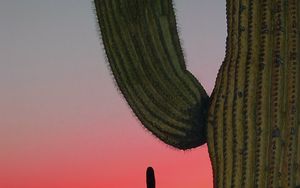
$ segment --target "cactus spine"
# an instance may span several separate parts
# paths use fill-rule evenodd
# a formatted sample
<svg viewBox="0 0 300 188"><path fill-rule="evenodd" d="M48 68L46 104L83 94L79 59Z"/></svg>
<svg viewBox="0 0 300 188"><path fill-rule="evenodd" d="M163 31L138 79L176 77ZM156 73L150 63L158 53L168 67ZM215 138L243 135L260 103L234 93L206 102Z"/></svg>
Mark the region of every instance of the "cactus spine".
<svg viewBox="0 0 300 188"><path fill-rule="evenodd" d="M171 145L184 149L205 143L206 139L206 128L205 123L209 98L203 88L192 75L186 70L179 42L171 1L124 0L101 0L95 2L98 17L104 46L109 60L111 69L118 85L128 103L142 123L154 134L162 140Z"/></svg>
<svg viewBox="0 0 300 188"><path fill-rule="evenodd" d="M238 1L227 1L227 16L228 26L227 51L225 59L219 73L211 100L208 124L208 143L210 155L212 159L214 175L214 183L216 187L294 187L300 183L299 162L300 158L299 151L299 88L300 84L299 65L299 19L300 3L295 0L286 1L282 0L242 0Z"/></svg>
<svg viewBox="0 0 300 188"><path fill-rule="evenodd" d="M145 127L164 142L177 148L184 149L192 148L207 142L213 168L214 186L219 188L236 187L256 187L260 188L269 187L276 187L293 188L300 184L300 20L300 0L226 0L227 24L226 55L217 76L213 92L210 99L201 85L186 68L177 32L175 16L171 0L95 0L95 5L100 27L102 39L109 63L117 84L129 105Z"/></svg>

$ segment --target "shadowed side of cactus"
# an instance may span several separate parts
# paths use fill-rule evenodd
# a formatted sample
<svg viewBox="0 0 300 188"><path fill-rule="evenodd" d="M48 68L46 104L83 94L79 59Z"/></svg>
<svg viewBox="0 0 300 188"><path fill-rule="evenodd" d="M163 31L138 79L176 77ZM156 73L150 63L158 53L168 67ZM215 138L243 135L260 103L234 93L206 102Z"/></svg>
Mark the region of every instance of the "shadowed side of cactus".
<svg viewBox="0 0 300 188"><path fill-rule="evenodd" d="M214 187L278 188L276 187L293 188L300 184L300 0L226 0L227 26L226 55L217 76L213 93L209 99L203 88L186 68L176 27L175 16L171 0L95 0L95 4L103 42L110 66L119 87L126 100L144 126L166 143L180 149L192 148L207 142L213 169Z"/></svg>
<svg viewBox="0 0 300 188"><path fill-rule="evenodd" d="M161 1L157 0L96 0L95 5L100 26L101 36L111 69L120 90L135 114L146 128L163 141L177 148L185 149L198 146L206 142L206 121L209 98L203 88L194 77L186 68L178 36L172 4L170 0Z"/></svg>
<svg viewBox="0 0 300 188"><path fill-rule="evenodd" d="M146 180L147 188L155 188L155 176L154 169L152 167L148 167L146 173Z"/></svg>

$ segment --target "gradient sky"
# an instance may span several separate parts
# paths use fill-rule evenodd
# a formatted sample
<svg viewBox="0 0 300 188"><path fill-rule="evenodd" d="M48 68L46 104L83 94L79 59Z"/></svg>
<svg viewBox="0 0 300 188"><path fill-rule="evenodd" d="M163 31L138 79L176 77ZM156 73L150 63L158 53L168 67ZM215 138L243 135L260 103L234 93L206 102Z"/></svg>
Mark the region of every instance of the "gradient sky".
<svg viewBox="0 0 300 188"><path fill-rule="evenodd" d="M0 153L0 188L120 188L145 188L145 171L148 165L155 169L158 188L212 188L212 174L206 145L185 152L173 149L156 139L141 126L115 87L100 44L92 0L0 0ZM224 57L226 31L225 8L225 0L175 0L178 21L188 69L198 78L209 93L211 93L218 69Z"/></svg>

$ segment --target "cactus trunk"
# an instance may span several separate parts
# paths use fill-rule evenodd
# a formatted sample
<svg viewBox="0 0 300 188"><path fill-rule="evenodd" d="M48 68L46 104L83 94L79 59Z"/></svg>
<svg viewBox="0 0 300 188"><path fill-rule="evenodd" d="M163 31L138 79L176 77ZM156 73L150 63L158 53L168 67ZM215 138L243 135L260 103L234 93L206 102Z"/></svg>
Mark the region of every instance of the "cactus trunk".
<svg viewBox="0 0 300 188"><path fill-rule="evenodd" d="M211 159L213 167L214 187L239 187L276 187L293 188L300 184L300 102L300 28L300 0L227 0L226 10L227 14L227 28L226 55L218 74L215 87L212 93L208 119L208 133L207 140Z"/></svg>

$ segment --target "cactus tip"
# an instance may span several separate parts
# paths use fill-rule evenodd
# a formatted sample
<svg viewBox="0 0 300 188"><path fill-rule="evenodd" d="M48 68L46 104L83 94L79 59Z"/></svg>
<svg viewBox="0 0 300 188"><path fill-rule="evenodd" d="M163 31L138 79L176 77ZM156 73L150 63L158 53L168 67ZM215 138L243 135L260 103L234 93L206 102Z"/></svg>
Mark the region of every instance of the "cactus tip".
<svg viewBox="0 0 300 188"><path fill-rule="evenodd" d="M146 178L147 188L155 188L155 180L154 169L152 167L148 167L146 173Z"/></svg>

